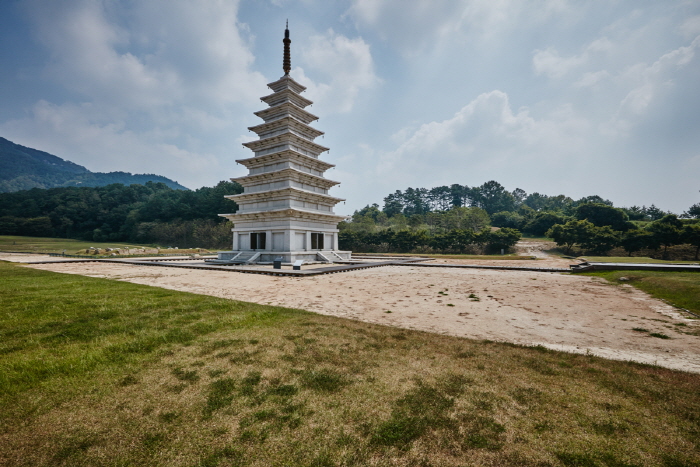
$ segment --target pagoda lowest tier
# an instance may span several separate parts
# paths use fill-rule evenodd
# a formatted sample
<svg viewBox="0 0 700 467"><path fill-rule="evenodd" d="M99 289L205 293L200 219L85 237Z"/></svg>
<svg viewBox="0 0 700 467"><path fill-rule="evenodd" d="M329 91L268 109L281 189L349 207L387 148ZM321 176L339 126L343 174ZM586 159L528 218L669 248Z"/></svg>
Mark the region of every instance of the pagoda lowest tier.
<svg viewBox="0 0 700 467"><path fill-rule="evenodd" d="M280 258L287 264L301 259L307 262L327 262L350 259L350 252L338 250L337 224L346 218L333 213L333 207L342 200L328 194L329 189L339 183L324 177L324 172L335 165L319 160L319 155L329 149L312 141L324 133L308 125L318 118L305 110L312 102L300 95L306 88L286 75L267 86L274 92L260 99L270 107L254 114L265 121L248 129L258 134L259 139L243 144L254 152L254 157L236 160L248 169L248 175L231 179L244 187L243 194L225 196L237 203L239 208L235 214L221 214L233 222L233 250L219 253L219 262L240 263L268 263Z"/></svg>

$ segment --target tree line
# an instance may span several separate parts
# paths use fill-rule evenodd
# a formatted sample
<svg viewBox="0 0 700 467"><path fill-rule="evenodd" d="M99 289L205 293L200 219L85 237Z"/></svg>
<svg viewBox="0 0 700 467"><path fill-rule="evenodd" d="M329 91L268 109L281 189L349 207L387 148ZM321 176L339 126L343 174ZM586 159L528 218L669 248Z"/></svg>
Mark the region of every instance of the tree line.
<svg viewBox="0 0 700 467"><path fill-rule="evenodd" d="M572 252L576 246L583 251L604 255L616 247L620 247L631 256L635 253L645 250L662 251L661 258L669 259L669 247L684 245L691 245L694 250L693 259L698 260L700 252L700 223L685 223L674 214L668 214L662 218L642 227L633 224L620 230L603 222L592 222L587 218L570 220L562 224L555 224L547 231L546 235L554 240L559 246L563 246L567 252ZM586 206L595 209L597 205Z"/></svg>
<svg viewBox="0 0 700 467"><path fill-rule="evenodd" d="M113 184L101 187L73 187L29 190L0 194L0 235L20 235L71 238L104 242L122 241L183 247L207 247L220 248L227 247L231 241L231 224L217 214L236 212L237 205L223 196L242 192L242 187L238 183L222 181L214 187L204 187L193 191L172 189L163 183L149 182L142 185L131 185Z"/></svg>
<svg viewBox="0 0 700 467"><path fill-rule="evenodd" d="M431 212L448 210L455 207L478 207L483 209L490 215L505 213L526 214L529 209L539 212L556 212L570 215L579 204L595 203L613 206L613 202L596 195L589 196L576 200L564 195L549 196L536 192L529 194L519 188L509 192L497 181L489 181L481 185L473 187L456 184L431 188L408 188L404 191L399 190L385 197L382 211L390 217L400 213L406 216L421 215ZM670 213L662 210L653 205L648 207L643 206L621 207L631 220L650 221L657 220ZM696 218L700 217L700 203L696 203L680 217Z"/></svg>
<svg viewBox="0 0 700 467"><path fill-rule="evenodd" d="M509 191L495 181L489 181L480 186L472 187L456 184L431 188L409 188L403 191L398 190L384 198L384 205L381 209L377 203L354 212L351 222L341 223L341 247L364 251L405 251L462 252L491 251L512 246L497 239L495 227L509 234L502 234L511 239L521 232L530 235L551 238L569 253L578 252L606 254L618 247L630 255L642 252L647 254L659 252L662 257L668 257L670 247L685 245L692 247L693 257L697 260L700 249L698 237L700 213L700 203L695 204L679 216L652 206L615 207L612 202L596 195L589 196L576 200L564 195L550 196L538 193L527 194L522 188ZM461 235L455 232L468 232L467 236Z"/></svg>
<svg viewBox="0 0 700 467"><path fill-rule="evenodd" d="M697 259L699 249L700 203L695 204L679 216L651 206L614 207L612 202L595 195L575 200L564 195L550 196L537 193L528 194L519 188L510 192L494 180L475 187L455 184L428 189L421 188L398 190L384 198L384 206L369 205L355 212L350 220L339 224L339 248L357 251L472 253L506 250L518 241L522 234L551 237L568 252L589 252L603 254L618 248L629 254L656 252L666 257L673 246L686 245ZM236 212L237 205L223 196L242 193L242 186L233 182L225 182L191 191L172 189L162 183L149 182L142 185L114 184L102 187L74 187L28 190L11 193L0 193L0 235L22 235L72 238L105 242L122 241L184 247L226 248L230 245L232 224L217 215Z"/></svg>
<svg viewBox="0 0 700 467"><path fill-rule="evenodd" d="M454 207L445 211L434 211L406 216L402 212L390 216L375 204L355 212L351 222L340 222L339 245L341 249L366 252L460 253L483 253L492 251L509 250L522 236L517 230L508 228L494 230L490 229L490 218L486 211L477 207Z"/></svg>

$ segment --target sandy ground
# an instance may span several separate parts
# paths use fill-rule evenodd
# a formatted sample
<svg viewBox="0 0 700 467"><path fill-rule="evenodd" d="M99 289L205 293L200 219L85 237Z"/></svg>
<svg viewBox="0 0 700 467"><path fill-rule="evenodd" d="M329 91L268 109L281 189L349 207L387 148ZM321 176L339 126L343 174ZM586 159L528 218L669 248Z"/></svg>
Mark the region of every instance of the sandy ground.
<svg viewBox="0 0 700 467"><path fill-rule="evenodd" d="M390 266L329 275L295 278L205 270L76 262L71 263L31 265L37 269L99 277L258 303L298 308L329 315L375 323L463 337L544 346L554 349L595 355L620 360L631 360L700 373L700 337L679 332L697 329L700 323L685 318L672 307L628 285L616 286L597 278L565 274L518 271ZM536 261L468 261L475 264L551 267L566 267L572 262L546 255L537 244L521 246L527 254L543 258ZM0 260L28 262L48 259L36 256L0 254ZM656 338L632 328L641 328L668 335L671 339ZM447 263L456 264L466 261L438 260ZM686 327L674 326L686 322Z"/></svg>

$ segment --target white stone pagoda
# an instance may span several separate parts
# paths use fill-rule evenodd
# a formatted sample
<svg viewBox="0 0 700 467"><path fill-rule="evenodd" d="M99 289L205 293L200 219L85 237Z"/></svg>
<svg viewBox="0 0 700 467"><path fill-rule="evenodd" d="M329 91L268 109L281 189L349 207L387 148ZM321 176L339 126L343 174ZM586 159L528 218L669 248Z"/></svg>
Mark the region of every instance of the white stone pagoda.
<svg viewBox="0 0 700 467"><path fill-rule="evenodd" d="M324 172L335 165L319 160L319 155L329 149L314 142L315 138L324 133L308 125L319 118L303 109L313 103L300 95L306 88L291 78L289 74L291 67L289 29L285 28L283 69L285 74L278 80L266 85L274 92L260 99L270 107L254 113L265 121L248 129L258 134L259 139L243 145L255 152L253 157L236 161L249 169L248 175L231 179L244 187L243 194L225 196L237 203L239 208L235 214L219 214L234 223L232 251L219 252L216 262L234 264L271 263L281 258L284 263L293 263L300 260L310 263L350 260L351 251L338 251L338 233L337 224L346 217L333 213L333 207L343 199L328 195L329 189L339 183L324 177Z"/></svg>

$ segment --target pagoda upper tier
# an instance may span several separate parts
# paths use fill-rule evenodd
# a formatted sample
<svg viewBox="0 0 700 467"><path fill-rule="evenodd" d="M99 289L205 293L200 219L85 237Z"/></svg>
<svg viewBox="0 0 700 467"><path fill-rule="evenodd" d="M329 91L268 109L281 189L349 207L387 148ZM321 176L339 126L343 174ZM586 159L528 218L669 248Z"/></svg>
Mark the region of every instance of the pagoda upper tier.
<svg viewBox="0 0 700 467"><path fill-rule="evenodd" d="M308 125L319 118L304 109L313 103L299 94L306 89L287 74L267 86L274 92L260 99L270 107L254 113L265 121L248 129L258 134L259 139L243 144L254 152L254 157L236 160L250 170L248 175L232 179L244 187L244 193L226 197L237 202L239 209L237 213L225 216L235 222L239 221L253 213L276 212L282 209L293 209L286 214L295 217L303 212L307 215L313 213L331 223L337 223L345 217L333 214L333 208L341 199L329 195L328 190L339 183L325 178L323 173L335 165L319 160L319 155L330 149L315 142L315 138L325 133Z"/></svg>

